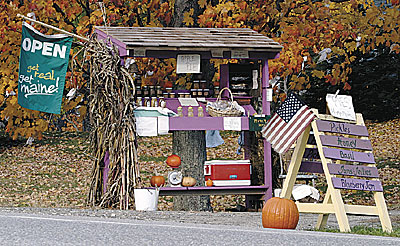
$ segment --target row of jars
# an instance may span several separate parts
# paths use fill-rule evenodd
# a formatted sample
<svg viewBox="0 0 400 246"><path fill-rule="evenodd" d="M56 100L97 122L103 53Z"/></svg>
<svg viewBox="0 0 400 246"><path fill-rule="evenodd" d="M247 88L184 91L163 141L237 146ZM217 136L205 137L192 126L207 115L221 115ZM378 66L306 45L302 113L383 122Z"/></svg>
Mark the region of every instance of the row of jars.
<svg viewBox="0 0 400 246"><path fill-rule="evenodd" d="M180 97L178 98L203 97L208 97L213 95L218 96L219 92L220 91L218 86L214 87L214 89L212 92L210 89L204 88L196 88L197 86L193 86L194 88L192 88L189 93L189 91L185 92L175 92L170 88L166 88L164 92L159 85L157 86L142 86L144 87L138 86L136 88L136 97L143 97L141 98L150 97L154 97L175 98ZM194 83L194 85L198 84L197 83ZM199 83L199 84L203 84L204 83Z"/></svg>
<svg viewBox="0 0 400 246"><path fill-rule="evenodd" d="M183 110L182 106L180 106L177 108L177 112L178 116L183 117L185 116L190 117L194 117L194 111L192 106L188 106L187 113L187 115L185 115L183 114ZM204 110L202 106L198 106L200 107L197 107L197 117L204 117Z"/></svg>
<svg viewBox="0 0 400 246"><path fill-rule="evenodd" d="M164 107L166 106L166 102L165 102L163 97L158 98L156 97L137 97L136 102L136 106L141 107Z"/></svg>

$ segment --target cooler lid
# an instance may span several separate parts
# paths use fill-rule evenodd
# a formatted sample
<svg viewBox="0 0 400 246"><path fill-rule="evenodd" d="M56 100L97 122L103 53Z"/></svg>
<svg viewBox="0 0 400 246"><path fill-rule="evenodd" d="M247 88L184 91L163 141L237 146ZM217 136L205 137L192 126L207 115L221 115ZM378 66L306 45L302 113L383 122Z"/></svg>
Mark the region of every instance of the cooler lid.
<svg viewBox="0 0 400 246"><path fill-rule="evenodd" d="M233 165L243 164L248 165L250 164L250 160L211 160L209 161L205 161L204 165L230 165L235 164Z"/></svg>

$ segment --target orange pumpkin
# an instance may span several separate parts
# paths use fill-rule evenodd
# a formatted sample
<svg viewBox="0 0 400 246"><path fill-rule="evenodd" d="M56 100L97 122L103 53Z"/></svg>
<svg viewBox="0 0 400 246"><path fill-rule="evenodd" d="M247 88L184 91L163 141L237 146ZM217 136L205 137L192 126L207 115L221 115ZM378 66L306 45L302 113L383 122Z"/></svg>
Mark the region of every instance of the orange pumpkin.
<svg viewBox="0 0 400 246"><path fill-rule="evenodd" d="M162 176L152 176L150 182L151 186L154 187L156 186L159 187L163 186L165 183L165 178Z"/></svg>
<svg viewBox="0 0 400 246"><path fill-rule="evenodd" d="M213 186L213 181L210 179L209 178L206 182L206 186L210 187Z"/></svg>
<svg viewBox="0 0 400 246"><path fill-rule="evenodd" d="M173 154L169 156L168 157L166 161L167 165L173 168L175 168L179 167L181 163L181 158L177 155Z"/></svg>
<svg viewBox="0 0 400 246"><path fill-rule="evenodd" d="M286 199L277 197L273 197L266 202L262 210L262 224L264 228L288 229L295 229L298 223L299 217L299 213L296 204L291 200Z"/></svg>
<svg viewBox="0 0 400 246"><path fill-rule="evenodd" d="M181 184L182 186L187 187L191 187L195 185L196 184L196 180L192 177L183 177Z"/></svg>

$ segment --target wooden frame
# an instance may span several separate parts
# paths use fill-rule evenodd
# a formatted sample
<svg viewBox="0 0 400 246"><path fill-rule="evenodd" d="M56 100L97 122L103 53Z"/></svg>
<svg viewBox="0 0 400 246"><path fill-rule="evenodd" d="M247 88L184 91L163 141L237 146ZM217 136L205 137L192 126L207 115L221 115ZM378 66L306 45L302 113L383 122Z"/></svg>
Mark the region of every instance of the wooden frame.
<svg viewBox="0 0 400 246"><path fill-rule="evenodd" d="M297 141L288 171L287 177L284 182L281 197L289 199L291 195L296 178L301 165L306 147L311 147L306 144L311 130L312 129L321 162L323 172L326 178L328 188L323 203L302 203L296 202L300 213L315 213L320 214L316 225L316 229L321 229L326 225L329 214L335 214L339 225L340 231L347 232L351 230L348 220L347 214L370 215L378 215L384 232L392 232L392 227L383 194L383 192L379 187L372 189L376 206L368 206L344 204L339 188L345 188L361 190L368 190L368 187L361 186L363 182L378 184L380 182L377 178L375 163L372 153L372 149L368 145L368 134L361 114L356 114L357 118L356 122L338 119L328 115L319 115L317 110L313 110L317 117L311 124L302 134ZM335 135L340 146L334 145L334 147L340 147L333 152L340 151L339 155L332 154L329 159L325 153L333 153L327 150L328 146L333 147L325 140L333 137L326 135L326 132L342 134L339 136ZM355 167L365 167L361 173L354 172L354 165L343 165L348 162L354 162L365 163ZM335 183L339 177L344 185L355 180L351 188L346 186L342 187ZM339 173L335 165L339 165L344 170L348 169L348 173ZM347 175L359 177L366 177L371 179L347 179ZM348 155L345 153L354 153L361 156ZM342 140L349 141L342 145ZM357 146L356 141L360 142L360 146Z"/></svg>

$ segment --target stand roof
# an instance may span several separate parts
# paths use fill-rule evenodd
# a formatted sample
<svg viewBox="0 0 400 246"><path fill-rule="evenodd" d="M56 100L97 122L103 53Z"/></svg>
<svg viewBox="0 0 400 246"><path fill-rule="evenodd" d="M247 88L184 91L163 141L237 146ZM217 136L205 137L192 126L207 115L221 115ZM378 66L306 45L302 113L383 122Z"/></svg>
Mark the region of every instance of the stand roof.
<svg viewBox="0 0 400 246"><path fill-rule="evenodd" d="M96 29L99 38L107 38L107 34L120 49L121 55L134 56L139 56L163 58L174 57L178 54L192 53L201 54L203 58L237 58L231 53L237 51L247 51L249 59L269 59L273 58L282 50L282 46L278 43L267 37L257 32L247 28L183 28L161 27L111 27L97 26ZM223 50L223 54L215 55Z"/></svg>

